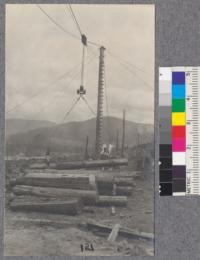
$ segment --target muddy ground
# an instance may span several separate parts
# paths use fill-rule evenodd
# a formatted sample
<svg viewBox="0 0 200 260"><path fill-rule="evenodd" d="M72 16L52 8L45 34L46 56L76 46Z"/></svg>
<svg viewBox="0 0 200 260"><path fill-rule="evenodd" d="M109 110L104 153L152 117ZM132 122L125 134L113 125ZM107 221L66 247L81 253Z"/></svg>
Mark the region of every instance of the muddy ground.
<svg viewBox="0 0 200 260"><path fill-rule="evenodd" d="M133 194L128 199L128 203L127 207L120 208L116 208L116 214L112 215L110 207L90 207L90 212L85 212L78 216L70 216L31 212L33 213L12 212L7 205L5 213L5 256L54 256L77 255L98 255L102 256L117 255L154 255L154 242L141 239L129 239L119 236L115 243L108 243L107 238L109 234L93 233L87 230L85 225L88 220L95 220L100 223L112 226L118 223L122 227L126 227L144 232L154 233L154 174L149 172L144 174L144 176L135 176L134 181ZM63 221L69 224L62 227L47 225L43 226L38 223L36 224L29 221L34 219L41 220ZM93 247L94 251L85 250L87 246ZM81 244L84 249L82 253L81 249Z"/></svg>

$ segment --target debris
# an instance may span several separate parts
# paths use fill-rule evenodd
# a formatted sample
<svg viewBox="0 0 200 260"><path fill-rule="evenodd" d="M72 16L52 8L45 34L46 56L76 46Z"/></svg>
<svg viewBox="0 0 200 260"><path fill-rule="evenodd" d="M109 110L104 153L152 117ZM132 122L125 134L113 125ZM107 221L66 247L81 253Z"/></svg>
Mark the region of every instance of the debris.
<svg viewBox="0 0 200 260"><path fill-rule="evenodd" d="M114 226L108 238L108 241L111 242L115 242L116 239L118 235L120 229L120 225L118 224L114 225Z"/></svg>
<svg viewBox="0 0 200 260"><path fill-rule="evenodd" d="M154 238L154 234L150 233L142 232L140 232L136 230L125 228L121 227L119 231L119 235L122 236L132 238L139 239L141 238L149 240L153 240ZM100 230L102 232L110 233L112 229L112 227L98 223L92 220L88 221L87 222L87 226L89 230Z"/></svg>

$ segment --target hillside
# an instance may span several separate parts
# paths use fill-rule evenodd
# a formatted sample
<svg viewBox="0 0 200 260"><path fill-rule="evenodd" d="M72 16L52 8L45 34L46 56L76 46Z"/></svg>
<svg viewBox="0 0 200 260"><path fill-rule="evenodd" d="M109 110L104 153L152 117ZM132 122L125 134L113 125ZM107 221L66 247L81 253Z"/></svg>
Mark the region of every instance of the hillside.
<svg viewBox="0 0 200 260"><path fill-rule="evenodd" d="M55 125L55 123L49 121L41 120L35 120L17 119L7 119L6 122L6 136L14 135L15 134L29 131L30 130L31 130L44 127L49 127Z"/></svg>
<svg viewBox="0 0 200 260"><path fill-rule="evenodd" d="M45 127L42 127L24 132L15 134L7 137L7 154L14 154L22 152L28 155L31 154L41 154L45 152L47 146L50 146L52 151L59 151L64 152L77 151L84 148L86 138L87 134L89 138L89 146L92 150L94 147L95 139L96 123L96 119L94 118L89 120L77 122L69 122L64 124ZM138 143L147 143L152 141L153 135L153 126L151 125L134 123L135 122L126 121L126 145L130 146L134 146ZM122 120L118 118L110 117L105 117L103 123L103 142L115 144L116 140L117 131L119 131L119 145L121 144L122 128Z"/></svg>

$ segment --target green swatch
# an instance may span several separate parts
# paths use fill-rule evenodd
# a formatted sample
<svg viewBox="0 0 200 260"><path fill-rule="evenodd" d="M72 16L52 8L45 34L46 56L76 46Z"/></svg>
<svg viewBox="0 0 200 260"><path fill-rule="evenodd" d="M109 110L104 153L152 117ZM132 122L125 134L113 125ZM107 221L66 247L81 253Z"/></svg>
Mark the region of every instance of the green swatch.
<svg viewBox="0 0 200 260"><path fill-rule="evenodd" d="M172 99L172 112L185 112L185 99Z"/></svg>

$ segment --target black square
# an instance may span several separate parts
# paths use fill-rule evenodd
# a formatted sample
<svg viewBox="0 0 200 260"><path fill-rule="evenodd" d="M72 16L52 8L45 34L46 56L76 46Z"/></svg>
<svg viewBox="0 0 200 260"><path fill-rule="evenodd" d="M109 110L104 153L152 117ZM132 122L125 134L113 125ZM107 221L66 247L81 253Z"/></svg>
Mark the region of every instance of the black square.
<svg viewBox="0 0 200 260"><path fill-rule="evenodd" d="M172 196L172 183L160 183L160 196Z"/></svg>

